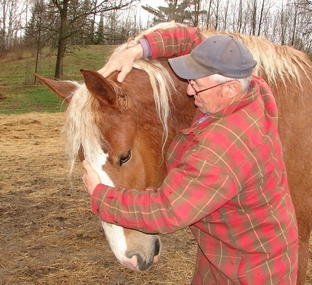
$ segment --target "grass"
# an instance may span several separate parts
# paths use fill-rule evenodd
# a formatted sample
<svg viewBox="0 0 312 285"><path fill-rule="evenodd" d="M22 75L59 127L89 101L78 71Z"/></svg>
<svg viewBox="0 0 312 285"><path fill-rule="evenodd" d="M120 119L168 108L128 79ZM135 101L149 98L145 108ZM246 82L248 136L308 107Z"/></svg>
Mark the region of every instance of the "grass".
<svg viewBox="0 0 312 285"><path fill-rule="evenodd" d="M1 105L0 114L11 114L26 113L31 111L44 112L59 112L64 111L66 107L63 103L61 99L57 97L54 93L51 92L44 86L37 85L39 86L27 86L15 88L15 92L10 93L10 92L6 95L5 99L0 101L0 107Z"/></svg>
<svg viewBox="0 0 312 285"><path fill-rule="evenodd" d="M14 52L8 53L5 58L0 58L0 114L12 114L32 112L58 112L63 111L66 107L60 98L36 81L33 75L35 71L35 55L29 50L25 50L18 54ZM80 72L80 68L96 70L103 66L105 60L112 50L112 46L88 46L82 48L76 47L72 48L73 53L65 57L64 62L63 80L74 80L82 82L83 78ZM56 60L56 56L50 52L49 48L44 48L41 54L37 73L46 77L53 78L54 74L54 68Z"/></svg>

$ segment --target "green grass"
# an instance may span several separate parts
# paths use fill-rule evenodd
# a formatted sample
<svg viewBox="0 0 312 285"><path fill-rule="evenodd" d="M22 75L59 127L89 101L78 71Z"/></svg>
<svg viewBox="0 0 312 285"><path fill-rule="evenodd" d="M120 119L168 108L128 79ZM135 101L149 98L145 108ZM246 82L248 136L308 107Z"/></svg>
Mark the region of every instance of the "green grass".
<svg viewBox="0 0 312 285"><path fill-rule="evenodd" d="M57 112L64 111L66 105L57 96L44 86L35 81L33 74L35 71L35 57L30 50L24 50L21 54L11 53L7 54L5 58L0 58L0 114L6 114L36 112ZM75 47L74 54L66 56L64 60L64 73L62 80L74 80L82 82L83 78L80 72L80 68L96 70L102 67L108 55L109 55L113 47L107 46L89 46L82 48ZM42 52L38 68L37 73L45 77L53 78L56 59L56 55L50 54L50 49L46 48Z"/></svg>
<svg viewBox="0 0 312 285"><path fill-rule="evenodd" d="M26 113L34 111L39 112L60 112L64 111L66 107L65 103L53 93L48 90L45 86L24 86L26 87L15 88L16 93L8 94L5 99L0 101L0 107L1 105L0 114L11 114Z"/></svg>

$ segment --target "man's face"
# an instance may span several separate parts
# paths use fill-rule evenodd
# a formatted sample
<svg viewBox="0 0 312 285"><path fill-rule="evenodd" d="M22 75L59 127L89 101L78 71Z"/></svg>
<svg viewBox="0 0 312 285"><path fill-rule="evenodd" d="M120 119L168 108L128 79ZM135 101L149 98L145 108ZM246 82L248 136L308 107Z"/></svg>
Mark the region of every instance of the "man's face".
<svg viewBox="0 0 312 285"><path fill-rule="evenodd" d="M223 109L232 103L233 99L228 96L229 88L230 88L229 84L235 80L219 84L213 81L208 77L198 79L194 80L189 80L189 84L187 90L187 94L194 97L194 103L202 113L207 113L212 114L217 112Z"/></svg>

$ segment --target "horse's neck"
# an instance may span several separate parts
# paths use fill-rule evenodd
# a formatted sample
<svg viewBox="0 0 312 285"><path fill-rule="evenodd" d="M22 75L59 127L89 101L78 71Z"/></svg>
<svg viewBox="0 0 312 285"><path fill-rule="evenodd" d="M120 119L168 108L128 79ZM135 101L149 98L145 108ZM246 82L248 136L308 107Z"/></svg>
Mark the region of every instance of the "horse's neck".
<svg viewBox="0 0 312 285"><path fill-rule="evenodd" d="M188 87L183 84L184 88L183 87L184 92L182 92L174 97L174 107L176 111L172 111L173 116L175 116L176 121L176 125L173 127L178 130L186 128L190 126L195 113L196 108L194 104L194 99L186 94L186 88Z"/></svg>

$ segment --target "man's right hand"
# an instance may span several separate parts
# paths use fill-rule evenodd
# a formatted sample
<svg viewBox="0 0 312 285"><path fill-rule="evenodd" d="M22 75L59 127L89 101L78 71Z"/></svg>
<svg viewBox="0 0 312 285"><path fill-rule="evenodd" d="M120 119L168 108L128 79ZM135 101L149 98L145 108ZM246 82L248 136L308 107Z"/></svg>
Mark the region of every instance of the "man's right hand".
<svg viewBox="0 0 312 285"><path fill-rule="evenodd" d="M125 50L119 54L115 56L114 56L99 70L98 71L102 76L106 77L115 71L120 71L120 72L117 77L118 82L122 82L130 71L132 70L133 66L135 60L138 59L142 58L143 54L143 49L141 45L142 44L138 44L134 46Z"/></svg>

